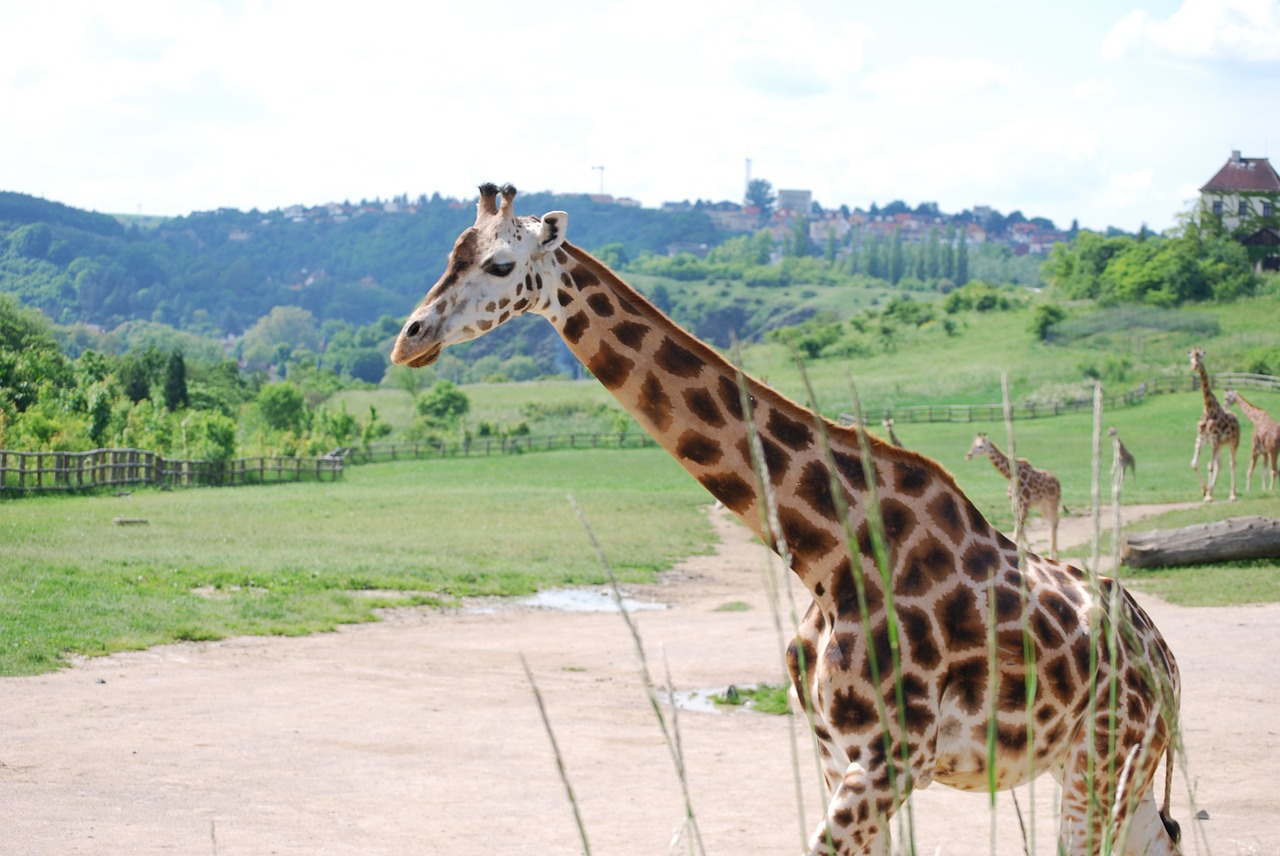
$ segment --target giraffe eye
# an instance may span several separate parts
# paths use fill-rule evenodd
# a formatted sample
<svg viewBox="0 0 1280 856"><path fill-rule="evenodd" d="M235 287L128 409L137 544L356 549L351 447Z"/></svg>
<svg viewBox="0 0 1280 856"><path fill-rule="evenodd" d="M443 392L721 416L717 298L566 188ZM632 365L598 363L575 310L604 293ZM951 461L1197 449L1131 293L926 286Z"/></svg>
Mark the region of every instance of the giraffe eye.
<svg viewBox="0 0 1280 856"><path fill-rule="evenodd" d="M510 274L515 268L515 262L510 260L494 259L487 262L484 266L485 272L496 277L504 277Z"/></svg>

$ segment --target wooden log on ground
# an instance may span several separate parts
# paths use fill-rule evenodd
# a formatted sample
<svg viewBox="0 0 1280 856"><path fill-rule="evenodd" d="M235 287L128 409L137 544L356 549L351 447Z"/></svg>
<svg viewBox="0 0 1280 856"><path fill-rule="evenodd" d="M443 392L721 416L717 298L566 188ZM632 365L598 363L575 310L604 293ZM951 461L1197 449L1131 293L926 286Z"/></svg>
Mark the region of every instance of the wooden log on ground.
<svg viewBox="0 0 1280 856"><path fill-rule="evenodd" d="M1280 557L1280 519L1250 516L1168 530L1156 530L1128 535L1122 540L1121 561L1130 567L1162 567L1252 559Z"/></svg>

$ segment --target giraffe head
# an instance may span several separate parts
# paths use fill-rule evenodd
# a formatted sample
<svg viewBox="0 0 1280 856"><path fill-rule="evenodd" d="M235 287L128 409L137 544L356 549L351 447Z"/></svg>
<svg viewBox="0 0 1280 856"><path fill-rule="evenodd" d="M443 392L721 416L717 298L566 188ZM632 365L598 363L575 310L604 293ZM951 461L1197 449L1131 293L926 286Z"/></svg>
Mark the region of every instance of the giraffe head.
<svg viewBox="0 0 1280 856"><path fill-rule="evenodd" d="M1203 360L1206 352L1200 347L1190 349L1189 354L1190 364L1192 371L1200 371L1203 367Z"/></svg>
<svg viewBox="0 0 1280 856"><path fill-rule="evenodd" d="M555 252L564 242L567 213L557 210L540 217L517 217L512 209L517 190L509 184L499 188L490 182L481 186L475 224L460 234L449 257L445 273L429 291L422 303L410 314L391 352L392 363L420 368L434 362L446 346L474 339L513 317L531 311L544 314L551 309L550 284L557 281Z"/></svg>
<svg viewBox="0 0 1280 856"><path fill-rule="evenodd" d="M1238 394L1236 390L1230 388L1225 391L1223 401L1224 406L1229 408L1235 404L1238 400Z"/></svg>
<svg viewBox="0 0 1280 856"><path fill-rule="evenodd" d="M891 417L887 417L882 420L882 424L884 428L889 429L893 429L894 421Z"/></svg>
<svg viewBox="0 0 1280 856"><path fill-rule="evenodd" d="M985 433L978 433L965 456L965 460L970 460L976 455L987 455L993 448L989 439Z"/></svg>
<svg viewBox="0 0 1280 856"><path fill-rule="evenodd" d="M1114 439L1118 434L1117 430L1114 426L1108 427L1108 435Z"/></svg>

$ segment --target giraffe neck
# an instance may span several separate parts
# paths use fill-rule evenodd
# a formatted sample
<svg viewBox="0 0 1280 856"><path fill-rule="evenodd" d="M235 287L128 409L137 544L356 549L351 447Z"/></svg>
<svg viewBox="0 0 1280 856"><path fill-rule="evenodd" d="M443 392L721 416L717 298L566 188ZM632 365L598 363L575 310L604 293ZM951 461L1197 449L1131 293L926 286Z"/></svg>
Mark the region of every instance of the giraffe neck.
<svg viewBox="0 0 1280 856"><path fill-rule="evenodd" d="M1266 411L1251 404L1241 395L1237 391L1236 396L1236 401L1242 410L1256 426L1261 425L1265 426L1273 421L1270 416Z"/></svg>
<svg viewBox="0 0 1280 856"><path fill-rule="evenodd" d="M1213 414L1221 410L1220 406L1213 392L1209 377L1203 363L1197 363L1196 368L1199 376L1203 399L1204 411L1206 415Z"/></svg>
<svg viewBox="0 0 1280 856"><path fill-rule="evenodd" d="M835 586L831 580L849 576L850 553L832 489L832 480L812 413L750 376L742 376L725 358L678 326L594 258L566 242L561 263L564 272L551 302L557 309L548 316L571 350L607 389L685 469L770 546L780 547L761 517L762 492L752 464L752 425L763 451L767 479L776 498L778 528L792 557L792 567L819 600ZM917 531L916 521L931 515L959 545L974 535L999 537L956 485L953 478L932 460L867 435L890 550ZM861 456L860 437L852 430L825 422L838 483L849 510L849 523L859 542L854 552L870 555L864 508L869 481ZM750 413L743 407L744 388Z"/></svg>
<svg viewBox="0 0 1280 856"><path fill-rule="evenodd" d="M1012 479L1012 465L1009 457L1005 454L993 444L989 444L988 455L993 465L1005 478Z"/></svg>

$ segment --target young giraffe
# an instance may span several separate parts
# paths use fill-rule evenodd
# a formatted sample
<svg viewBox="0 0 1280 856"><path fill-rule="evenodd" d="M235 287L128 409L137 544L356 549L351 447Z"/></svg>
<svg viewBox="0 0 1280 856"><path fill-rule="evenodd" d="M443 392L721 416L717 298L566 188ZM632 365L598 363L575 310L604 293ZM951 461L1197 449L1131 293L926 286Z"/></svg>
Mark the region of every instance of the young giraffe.
<svg viewBox="0 0 1280 856"><path fill-rule="evenodd" d="M1134 457L1120 439L1116 428L1113 426L1108 428L1108 433L1113 445L1113 456L1112 477L1119 477L1120 485L1123 486L1125 469L1131 470L1136 481L1136 461Z"/></svg>
<svg viewBox="0 0 1280 856"><path fill-rule="evenodd" d="M902 448L906 448L894 431L894 421L891 417L887 417L882 420L883 427L887 430L890 440L893 445Z"/></svg>
<svg viewBox="0 0 1280 856"><path fill-rule="evenodd" d="M1246 492L1250 490L1252 473L1260 456L1264 460L1263 491L1274 489L1277 478L1280 474L1280 425L1263 409L1253 405L1234 389L1228 389L1224 396L1224 403L1229 409L1234 403L1252 421L1254 428L1251 445L1251 455L1250 464L1246 477Z"/></svg>
<svg viewBox="0 0 1280 856"><path fill-rule="evenodd" d="M1100 854L1103 840L1126 828L1129 854L1176 854L1176 824L1168 819L1169 775L1162 810L1157 809L1151 786L1163 753L1172 769L1172 732L1177 720L1178 673L1172 654L1147 615L1115 581L1102 580L1102 597L1116 596L1123 632L1113 671L1103 635L1089 632L1097 601L1083 572L1030 554L1020 570L1015 546L984 519L947 472L932 460L851 429L822 422L832 444L834 474L821 448L817 417L753 378L743 383L731 363L672 322L595 258L564 240L568 215L557 210L539 218L514 215L515 188L482 185L475 224L458 237L444 274L408 318L391 354L394 363L418 367L435 362L445 346L475 338L514 316L531 311L547 319L592 373L683 467L770 546L783 552L814 598L787 653L795 694L811 710L832 797L808 844L808 854L888 854L890 818L911 791L937 781L970 791L1013 787L1046 770L1062 783L1060 841L1065 854ZM873 479L888 546L904 705L897 705L888 622L889 599L874 561L866 507ZM762 495L752 464L752 427L759 441L785 551L761 522ZM995 621L998 681L988 682L988 621ZM1024 659L1024 627L1034 652L1035 693L1027 700L1031 668ZM994 770L987 769L989 712L995 715ZM871 449L871 470L865 469L859 445L863 437ZM848 519L841 519L834 489L848 506ZM1119 704L1107 706L1111 676ZM852 554L846 545L846 530L856 534ZM1089 733L1102 754L1091 759ZM1028 703L1035 725L1028 734Z"/></svg>
<svg viewBox="0 0 1280 856"><path fill-rule="evenodd" d="M1219 458L1221 449L1227 446L1230 458L1231 486L1229 500L1236 501L1236 456L1240 435L1239 423L1237 417L1220 406L1214 394L1203 360L1205 352L1199 347L1192 349L1189 353L1192 370L1198 373L1203 399L1203 415L1197 426L1197 434L1191 465L1201 483L1204 503L1212 501L1212 494L1220 469ZM1199 474L1198 463L1201 449L1207 442L1210 454L1206 469L1207 481Z"/></svg>
<svg viewBox="0 0 1280 856"><path fill-rule="evenodd" d="M1049 522L1051 534L1051 557L1057 559L1057 533L1059 508L1062 504L1060 481L1048 471L1034 467L1025 458L1018 458L1017 463L1019 498L1017 505L1018 518L1015 532L1020 532L1024 529L1029 511L1038 510ZM1010 460L984 433L978 433L965 457L968 461L976 455L987 455L996 469L1009 480L1008 495L1012 501L1014 488L1013 471Z"/></svg>

